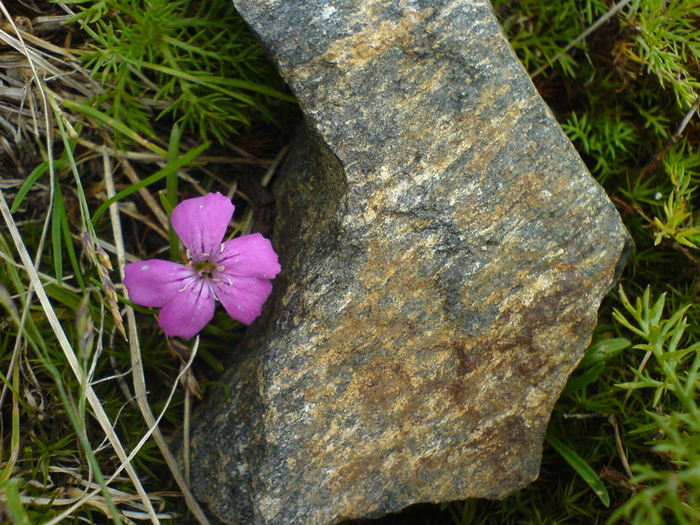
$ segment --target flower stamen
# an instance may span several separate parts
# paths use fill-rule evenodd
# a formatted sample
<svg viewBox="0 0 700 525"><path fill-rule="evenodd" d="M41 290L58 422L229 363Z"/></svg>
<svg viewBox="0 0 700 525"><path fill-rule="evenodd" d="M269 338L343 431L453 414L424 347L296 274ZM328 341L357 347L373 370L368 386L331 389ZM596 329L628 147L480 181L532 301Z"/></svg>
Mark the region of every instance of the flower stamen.
<svg viewBox="0 0 700 525"><path fill-rule="evenodd" d="M186 290L191 284L197 280L198 280L198 277L199 276L195 275L185 281L184 285L180 290L179 288L178 292L182 292Z"/></svg>

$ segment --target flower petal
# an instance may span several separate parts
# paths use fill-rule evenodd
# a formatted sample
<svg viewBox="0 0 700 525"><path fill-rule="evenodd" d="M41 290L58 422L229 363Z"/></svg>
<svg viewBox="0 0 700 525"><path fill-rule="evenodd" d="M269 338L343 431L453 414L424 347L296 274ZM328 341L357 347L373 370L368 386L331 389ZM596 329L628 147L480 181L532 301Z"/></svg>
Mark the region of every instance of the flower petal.
<svg viewBox="0 0 700 525"><path fill-rule="evenodd" d="M214 281L214 289L219 299L229 315L233 318L247 325L253 322L261 313L262 307L272 290L272 284L268 279L250 278L235 278L231 282L225 281Z"/></svg>
<svg viewBox="0 0 700 525"><path fill-rule="evenodd" d="M217 266L224 266L223 272L228 276L247 277L254 277L272 279L280 272L281 268L278 262L278 257L272 246L271 242L260 234L256 233L229 240L223 243L223 249L219 256L211 261Z"/></svg>
<svg viewBox="0 0 700 525"><path fill-rule="evenodd" d="M168 303L177 292L181 289L188 278L193 278L195 273L193 268L172 262L156 259L152 259L127 264L124 268L125 276L123 282L128 291L130 300L139 305L150 307L161 307Z"/></svg>
<svg viewBox="0 0 700 525"><path fill-rule="evenodd" d="M215 304L215 298L212 292L209 282L203 279L198 279L184 290L175 295L170 302L163 307L159 315L159 323L166 335L182 337L188 339L199 333L212 318L214 314Z"/></svg>
<svg viewBox="0 0 700 525"><path fill-rule="evenodd" d="M234 211L234 206L229 198L219 193L211 193L204 196L185 200L179 203L174 209L171 216L172 225L185 247L189 250L191 258L195 263L204 261L211 255L219 252L221 243Z"/></svg>

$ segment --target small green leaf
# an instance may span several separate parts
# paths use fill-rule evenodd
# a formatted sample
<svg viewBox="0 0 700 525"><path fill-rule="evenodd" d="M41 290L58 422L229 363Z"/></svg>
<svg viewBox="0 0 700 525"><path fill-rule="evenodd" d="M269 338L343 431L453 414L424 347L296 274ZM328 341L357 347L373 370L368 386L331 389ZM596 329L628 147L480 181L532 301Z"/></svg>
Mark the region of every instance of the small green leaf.
<svg viewBox="0 0 700 525"><path fill-rule="evenodd" d="M44 288L48 296L69 308L72 310L76 310L80 305L81 299L78 295L54 283L49 283L44 285Z"/></svg>
<svg viewBox="0 0 700 525"><path fill-rule="evenodd" d="M547 436L547 441L592 489L606 508L610 506L610 497L604 484L592 468L569 446L549 432Z"/></svg>
<svg viewBox="0 0 700 525"><path fill-rule="evenodd" d="M40 177L48 171L49 167L49 162L40 162L30 173L27 177L18 191L11 208L11 212L15 213L19 208L24 199L35 183Z"/></svg>
<svg viewBox="0 0 700 525"><path fill-rule="evenodd" d="M586 368L601 362L606 362L614 358L631 345L628 339L620 337L621 338L609 338L599 340L589 346L585 353L584 357L580 363L578 368Z"/></svg>

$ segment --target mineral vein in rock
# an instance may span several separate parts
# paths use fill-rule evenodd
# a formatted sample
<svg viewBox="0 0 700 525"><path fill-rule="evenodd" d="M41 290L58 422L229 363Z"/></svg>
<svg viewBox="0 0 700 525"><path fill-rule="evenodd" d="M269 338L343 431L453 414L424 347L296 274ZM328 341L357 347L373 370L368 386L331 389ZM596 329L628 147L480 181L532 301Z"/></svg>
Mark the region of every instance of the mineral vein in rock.
<svg viewBox="0 0 700 525"><path fill-rule="evenodd" d="M226 523L323 524L395 511L413 503L475 497L500 498L523 486L537 476L546 424L557 397L589 341L600 301L613 282L629 239L616 212L555 122L504 38L487 1L234 0L237 7L269 51L305 111L307 126L293 145L276 190L278 206L275 241L283 267L270 306L236 351L238 356L225 379L232 391L201 410L192 436L194 490Z"/></svg>

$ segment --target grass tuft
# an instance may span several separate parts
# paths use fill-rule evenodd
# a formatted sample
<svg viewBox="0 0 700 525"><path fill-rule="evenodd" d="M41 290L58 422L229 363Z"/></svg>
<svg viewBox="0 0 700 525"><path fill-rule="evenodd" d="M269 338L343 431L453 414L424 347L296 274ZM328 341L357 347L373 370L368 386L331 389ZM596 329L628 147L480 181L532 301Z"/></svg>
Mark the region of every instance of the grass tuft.
<svg viewBox="0 0 700 525"><path fill-rule="evenodd" d="M185 476L165 437L183 429L195 399L211 388L243 327L218 316L195 343L175 351L157 326L154 309L136 307L124 298L121 270L126 261L180 254L180 247L169 231L169 214L175 202L214 190L232 195L238 209L233 225L239 230L269 228L267 183L283 149L283 133L268 122L287 119L289 97L228 0L178 2L119 0L54 2L35 0L17 3L0 2L0 10L14 23L0 29L0 73L8 79L12 104L0 105L3 182L0 186L0 312L0 405L2 409L0 463L0 521L35 523L76 523L207 520L186 486Z"/></svg>
<svg viewBox="0 0 700 525"><path fill-rule="evenodd" d="M204 139L213 138L222 141L250 122L253 111L274 121L274 114L268 108L272 99L292 101L268 63L262 59L262 50L247 30L231 3L218 0L195 1L191 0L103 0L86 4L83 0L68 0L65 4L78 6L79 12L71 18L91 40L80 52L80 57L91 74L105 89L91 100L91 107L103 110L105 116L146 137L156 136L153 122L167 118L180 124L182 128Z"/></svg>

